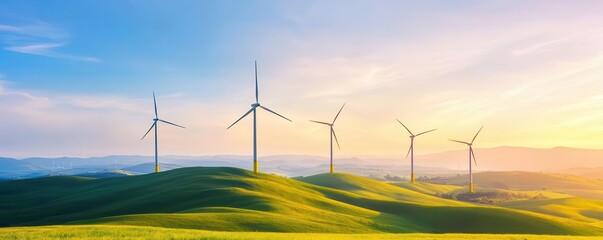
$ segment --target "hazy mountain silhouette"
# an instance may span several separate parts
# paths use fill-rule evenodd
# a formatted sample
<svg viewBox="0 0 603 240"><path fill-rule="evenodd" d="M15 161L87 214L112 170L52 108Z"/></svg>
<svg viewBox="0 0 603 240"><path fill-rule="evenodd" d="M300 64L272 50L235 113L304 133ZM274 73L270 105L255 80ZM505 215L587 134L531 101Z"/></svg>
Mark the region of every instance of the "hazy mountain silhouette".
<svg viewBox="0 0 603 240"><path fill-rule="evenodd" d="M478 165L473 167L477 172L489 170L502 171L542 171L561 172L590 177L603 177L603 149L581 149L562 147L543 149L519 147L498 147L485 149L475 149ZM69 175L88 174L103 171L107 169L121 169L137 173L152 173L145 167L154 161L152 156L107 156L105 157L77 158L66 157L56 158L27 158L19 160L10 158L0 158L0 178L26 178L50 175ZM402 157L352 157L336 158L335 170L378 179L382 179L387 175L405 177L409 176L409 160ZM328 158L324 156L300 155L274 155L260 157L260 170L264 172L293 177L312 175L328 171ZM459 174L464 174L467 167L467 150L458 150L426 155L416 156L416 177L427 176L447 176ZM163 165L162 170L184 167L201 166L222 166L248 169L252 166L251 157L242 155L188 156L173 156L161 156L159 162ZM577 169L573 173L570 168Z"/></svg>
<svg viewBox="0 0 603 240"><path fill-rule="evenodd" d="M603 167L603 149L583 149L564 147L557 147L548 149L544 149L520 147L509 147L505 146L485 149L475 149L475 153L478 165L474 167L479 171L484 170L509 171L517 170L524 171L559 171L571 168L592 168ZM462 169L466 169L468 165L468 150L458 150L419 156L418 164L425 166L436 166L452 168L458 168L459 161Z"/></svg>

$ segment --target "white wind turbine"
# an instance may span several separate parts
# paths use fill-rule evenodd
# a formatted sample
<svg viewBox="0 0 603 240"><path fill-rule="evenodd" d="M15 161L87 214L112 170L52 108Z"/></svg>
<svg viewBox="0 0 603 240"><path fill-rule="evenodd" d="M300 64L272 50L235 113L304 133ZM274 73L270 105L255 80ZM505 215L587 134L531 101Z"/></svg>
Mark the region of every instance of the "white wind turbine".
<svg viewBox="0 0 603 240"><path fill-rule="evenodd" d="M253 112L253 168L255 173L258 173L257 150L257 141L256 110L258 107L263 109L280 117L291 122L291 120L261 105L260 104L258 98L259 93L258 92L257 66L257 60L255 63L255 96L256 102L251 104L251 109L227 128L228 129L235 125L238 122L252 112Z"/></svg>
<svg viewBox="0 0 603 240"><path fill-rule="evenodd" d="M418 134L414 135L400 120L396 119L409 133L410 135L411 143L409 149L407 153L406 158L407 160L409 153L411 157L411 183L414 182L415 182L414 169L414 138L421 135L437 130L438 129L433 129L428 131L422 132Z"/></svg>
<svg viewBox="0 0 603 240"><path fill-rule="evenodd" d="M476 138L483 128L483 126L482 126L475 135L471 142L467 142L456 140L448 139L451 141L452 141L468 145L469 147L469 192L472 193L474 192L474 188L472 172L472 164L471 160L473 159L473 161L477 167L477 164L473 150L472 145L474 142Z"/></svg>
<svg viewBox="0 0 603 240"><path fill-rule="evenodd" d="M159 172L158 157L158 136L157 132L158 122L162 122L168 124L178 127L182 128L186 128L184 127L158 118L157 107L154 91L153 93L154 107L155 117L153 120L153 124L141 139L142 141L152 129L154 129L155 141L155 173Z"/></svg>
<svg viewBox="0 0 603 240"><path fill-rule="evenodd" d="M339 149L340 149L340 146L334 130L333 127L335 122L345 105L345 102L331 123L323 122L319 121L309 120L310 121L316 123L327 125L330 127L330 173L333 173L334 171L333 158L333 138L335 138L335 140Z"/></svg>

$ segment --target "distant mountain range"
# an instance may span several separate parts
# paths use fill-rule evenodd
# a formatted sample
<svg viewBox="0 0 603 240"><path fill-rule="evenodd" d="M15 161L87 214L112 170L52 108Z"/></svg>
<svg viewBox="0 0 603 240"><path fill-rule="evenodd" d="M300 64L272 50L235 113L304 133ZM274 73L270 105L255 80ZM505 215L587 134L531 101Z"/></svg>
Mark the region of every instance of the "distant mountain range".
<svg viewBox="0 0 603 240"><path fill-rule="evenodd" d="M498 147L485 149L475 149L478 166L473 168L477 171L538 171L561 172L596 178L603 178L603 150L583 149L560 147L544 149L517 147ZM52 175L80 175L85 174L92 175L113 170L123 170L132 174L143 174L152 172L154 168L154 158L150 156L106 156L104 157L78 158L65 157L55 158L28 158L22 159L0 158L0 179L28 178ZM351 158L335 158L335 170L382 180L386 175L408 177L409 173L409 160L389 157L351 157ZM276 155L260 157L260 171L291 177L306 176L322 173L328 170L328 158L319 156L301 155ZM459 150L419 156L415 159L415 171L418 176L453 176L459 174L465 174L467 167L467 150ZM161 169L166 170L184 167L199 166L218 166L235 167L247 169L251 166L251 156L227 155L218 155L214 156L160 156Z"/></svg>

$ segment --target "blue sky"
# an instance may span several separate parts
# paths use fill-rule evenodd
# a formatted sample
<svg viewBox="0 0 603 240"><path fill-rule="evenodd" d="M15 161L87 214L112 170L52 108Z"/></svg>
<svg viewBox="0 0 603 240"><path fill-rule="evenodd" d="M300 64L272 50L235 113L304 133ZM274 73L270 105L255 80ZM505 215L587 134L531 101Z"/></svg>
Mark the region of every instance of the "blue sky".
<svg viewBox="0 0 603 240"><path fill-rule="evenodd" d="M484 147L511 145L534 147L565 146L599 148L603 137L602 65L603 61L603 3L599 1L388 1L65 1L1 1L0 6L0 113L4 117L0 122L0 155L20 157L35 156L92 156L118 154L152 154L152 141L138 141L152 118L152 90L158 94L160 116L188 127L185 131L164 127L160 129L160 153L177 155L250 154L250 120L228 131L224 128L246 111L253 100L253 60L259 60L260 102L294 120L290 124L267 114L260 115L260 154L328 154L328 131L308 123L308 119L329 120L343 102L348 103L337 128L342 145L341 155L405 155L408 138L394 119L399 118L413 128L423 129L440 128L434 135L425 138L421 152L435 152L459 148L446 138L468 138L482 125L486 125L480 144Z"/></svg>
<svg viewBox="0 0 603 240"><path fill-rule="evenodd" d="M6 45L48 44L47 55L58 59L50 60L13 51L5 52L2 63L4 75L17 78L20 88L38 88L53 91L85 93L96 93L103 92L125 94L135 91L148 92L158 87L171 91L179 90L174 85L194 86L200 90L204 78L214 77L220 72L217 67L226 62L232 65L236 58L245 59L247 63L253 59L253 36L244 26L256 29L255 22L277 17L252 12L255 6L224 6L198 1L180 2L171 6L150 1L107 1L89 2L69 1L63 4L48 2L9 1L2 9L2 20L5 25L29 28L23 33L6 33L5 39L14 36L24 38L15 42L5 41ZM31 71L30 66L36 66L35 71ZM52 80L40 81L40 77ZM173 84L163 84L169 81Z"/></svg>

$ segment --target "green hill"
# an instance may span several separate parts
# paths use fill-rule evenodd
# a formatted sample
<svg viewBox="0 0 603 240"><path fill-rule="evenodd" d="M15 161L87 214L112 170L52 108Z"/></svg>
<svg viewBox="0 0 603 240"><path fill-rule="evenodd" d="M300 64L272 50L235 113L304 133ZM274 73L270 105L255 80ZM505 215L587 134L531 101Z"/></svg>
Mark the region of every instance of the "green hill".
<svg viewBox="0 0 603 240"><path fill-rule="evenodd" d="M208 168L197 167L179 169L153 174L113 178L96 179L77 177L54 177L0 182L0 226L16 226L62 224L101 224L147 226L225 231L312 232L337 233L421 232L454 233L518 233L592 235L603 234L603 230L594 224L527 211L491 206L477 205L440 198L414 190L347 174L321 174L296 180L267 174L254 174L249 171L233 168ZM436 191L438 186L423 186Z"/></svg>
<svg viewBox="0 0 603 240"><path fill-rule="evenodd" d="M568 198L546 199L540 200L522 201L510 202L499 204L502 206L510 208L519 209L542 213L580 221L593 223L603 227L603 201L572 197L566 197Z"/></svg>
<svg viewBox="0 0 603 240"><path fill-rule="evenodd" d="M434 184L423 182L400 182L391 184L393 185L404 188L414 191L430 195L439 195L455 191L465 191L469 190L465 187L450 185L438 184Z"/></svg>
<svg viewBox="0 0 603 240"><path fill-rule="evenodd" d="M325 173L308 177L298 178L298 180L316 185L339 190L354 194L357 197L361 197L374 200L389 201L393 201L416 204L436 206L469 206L468 204L456 201L448 200L436 197L406 188L400 187L383 182L362 177L349 174L339 173ZM330 192L324 190L322 192Z"/></svg>
<svg viewBox="0 0 603 240"><path fill-rule="evenodd" d="M321 196L316 192L304 186L308 184L289 179L265 174L256 175L248 171L232 168L187 168L148 175L90 180L86 178L68 177L54 177L4 182L0 185L0 209L9 209L6 214L0 215L0 225L35 225L58 224L87 220L84 222L125 224L208 229L215 230L239 230L287 231L366 232L379 230L365 227L370 218L378 213L341 203Z"/></svg>

